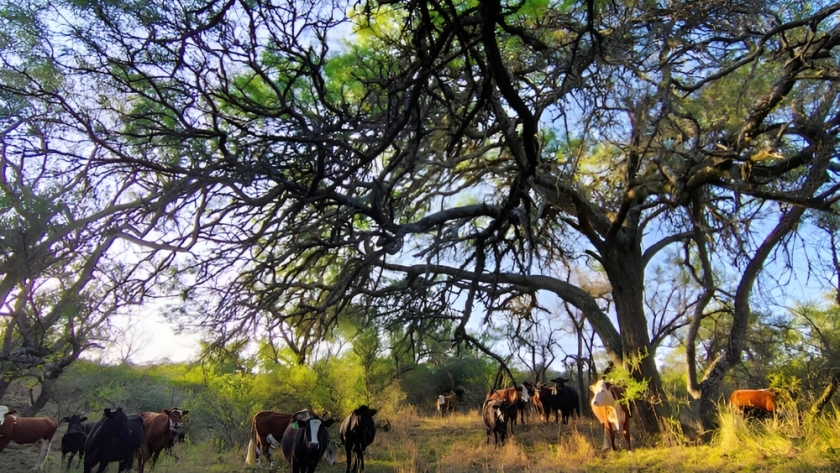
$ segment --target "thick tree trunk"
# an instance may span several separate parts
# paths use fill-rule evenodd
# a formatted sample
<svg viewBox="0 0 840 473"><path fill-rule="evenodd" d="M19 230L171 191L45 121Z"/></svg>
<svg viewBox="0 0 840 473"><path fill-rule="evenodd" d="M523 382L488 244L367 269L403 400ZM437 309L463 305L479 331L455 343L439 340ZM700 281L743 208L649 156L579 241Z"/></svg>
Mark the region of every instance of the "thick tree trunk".
<svg viewBox="0 0 840 473"><path fill-rule="evenodd" d="M661 408L664 399L661 381L655 361L653 348L650 341L647 320L644 309L644 266L640 244L632 237L620 233L608 246L609 254L605 256L604 266L612 287L612 291L622 343L622 361L639 360L638 367L631 373L639 381L648 380L648 399L636 404L639 408L639 422L648 434L660 433L657 409Z"/></svg>

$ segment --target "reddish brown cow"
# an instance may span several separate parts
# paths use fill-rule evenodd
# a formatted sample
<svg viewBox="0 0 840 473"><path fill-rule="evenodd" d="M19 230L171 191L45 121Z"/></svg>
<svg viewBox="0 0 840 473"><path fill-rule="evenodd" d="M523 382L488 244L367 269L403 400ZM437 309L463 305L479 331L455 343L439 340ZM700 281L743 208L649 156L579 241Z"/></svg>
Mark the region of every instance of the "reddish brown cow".
<svg viewBox="0 0 840 473"><path fill-rule="evenodd" d="M189 411L175 407L171 409L163 409L160 413L152 412L144 412L139 415L143 419L144 433L139 462L139 472L143 473L146 461L151 457L153 470L160 453L170 444L173 436L173 431L177 431L183 427L183 417L187 415Z"/></svg>
<svg viewBox="0 0 840 473"><path fill-rule="evenodd" d="M279 447L281 439L292 418L291 414L279 412L267 411L260 411L253 416L252 423L251 434L247 452L246 463L253 466L255 459L260 467L262 458L265 457L268 461L270 466L273 467L270 449Z"/></svg>
<svg viewBox="0 0 840 473"><path fill-rule="evenodd" d="M615 439L616 432L620 431L625 439L628 450L632 450L630 435L630 421L632 413L628 406L619 402L624 396L624 388L601 379L589 388L594 394L591 404L593 412L600 422L604 430L604 450L610 449L617 450Z"/></svg>
<svg viewBox="0 0 840 473"><path fill-rule="evenodd" d="M17 417L13 415L15 411L10 409L6 406L0 406L0 453L4 450L9 443L13 442L17 444L34 444L42 440L38 462L35 469L41 470L50 448L52 439L58 427L57 421L51 417L35 418Z"/></svg>
<svg viewBox="0 0 840 473"><path fill-rule="evenodd" d="M762 417L772 415L776 409L775 394L769 390L764 389L760 390L735 390L730 397L730 405L738 409L747 416Z"/></svg>

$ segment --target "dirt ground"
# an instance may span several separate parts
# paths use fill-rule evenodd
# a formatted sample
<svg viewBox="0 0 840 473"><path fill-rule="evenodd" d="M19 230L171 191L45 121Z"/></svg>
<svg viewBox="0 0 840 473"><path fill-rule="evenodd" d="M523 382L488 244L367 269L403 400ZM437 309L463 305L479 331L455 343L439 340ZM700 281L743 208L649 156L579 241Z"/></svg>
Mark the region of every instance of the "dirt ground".
<svg viewBox="0 0 840 473"><path fill-rule="evenodd" d="M35 466L38 458L38 451L36 447L30 447L20 450L9 448L0 453L0 473L21 473L32 470ZM44 471L51 471L53 466L55 468L60 460L60 445L58 455L53 451L50 452L50 458Z"/></svg>

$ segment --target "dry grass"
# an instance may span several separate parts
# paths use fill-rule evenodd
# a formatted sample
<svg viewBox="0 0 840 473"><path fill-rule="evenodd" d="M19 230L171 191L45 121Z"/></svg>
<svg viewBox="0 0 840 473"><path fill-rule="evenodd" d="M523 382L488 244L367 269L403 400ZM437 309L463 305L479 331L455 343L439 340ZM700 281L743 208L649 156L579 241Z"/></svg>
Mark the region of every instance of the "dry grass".
<svg viewBox="0 0 840 473"><path fill-rule="evenodd" d="M602 431L594 420L584 419L569 425L544 424L540 422L517 426L516 435L500 448L486 442L486 435L477 411L458 413L447 419L420 416L414 410L404 410L391 416L392 432L380 432L368 451L366 464L368 473L414 473L579 472L819 472L840 471L840 415L802 425L794 421L780 419L763 422L748 422L727 412L721 415L721 424L711 444L699 446L662 446L676 444L670 439L654 443L634 430L634 453L602 451ZM158 465L154 473L253 472L244 466L244 454L241 450L217 452L208 444L176 446L180 461L167 456ZM344 472L346 467L343 461L332 467L321 462L316 471L332 473ZM54 451L46 470L51 473L62 471L57 463L60 454ZM289 470L283 466L275 470L284 473ZM337 428L331 428L331 436L337 436ZM282 456L277 452L275 456L282 464ZM4 460L8 452L2 452L0 460ZM0 465L0 473L8 471Z"/></svg>

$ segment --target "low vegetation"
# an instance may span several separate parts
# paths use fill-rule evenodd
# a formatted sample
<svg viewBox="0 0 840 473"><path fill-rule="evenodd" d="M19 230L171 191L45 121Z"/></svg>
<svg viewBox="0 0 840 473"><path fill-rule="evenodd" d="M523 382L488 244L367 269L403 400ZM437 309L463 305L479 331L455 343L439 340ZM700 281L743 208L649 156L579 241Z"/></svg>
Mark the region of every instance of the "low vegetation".
<svg viewBox="0 0 840 473"><path fill-rule="evenodd" d="M390 472L400 473L523 472L634 472L638 471L695 472L799 472L836 471L840 464L840 412L821 419L801 422L783 418L760 422L749 422L726 410L719 417L720 426L708 444L663 446L663 442L643 437L637 426L633 427L635 451L603 452L600 426L588 416L567 425L544 424L540 421L518 426L513 440L501 447L485 443L485 434L477 409L457 413L450 418L421 415L414 409L406 408L389 416L393 428L388 432L380 432L368 452L366 466L369 473ZM221 451L213 440L176 445L175 452L178 458L164 456L155 471L159 473L238 472L254 471L244 465L244 444ZM27 461L10 462L9 458L36 457L34 449L23 451L3 451L0 472L18 471ZM63 470L58 464L60 457L56 443L45 471L56 473ZM346 466L340 454L340 463L331 467L321 462L317 471L335 473L344 471ZM332 439L338 435L337 426L330 429ZM284 465L276 471L287 471Z"/></svg>

